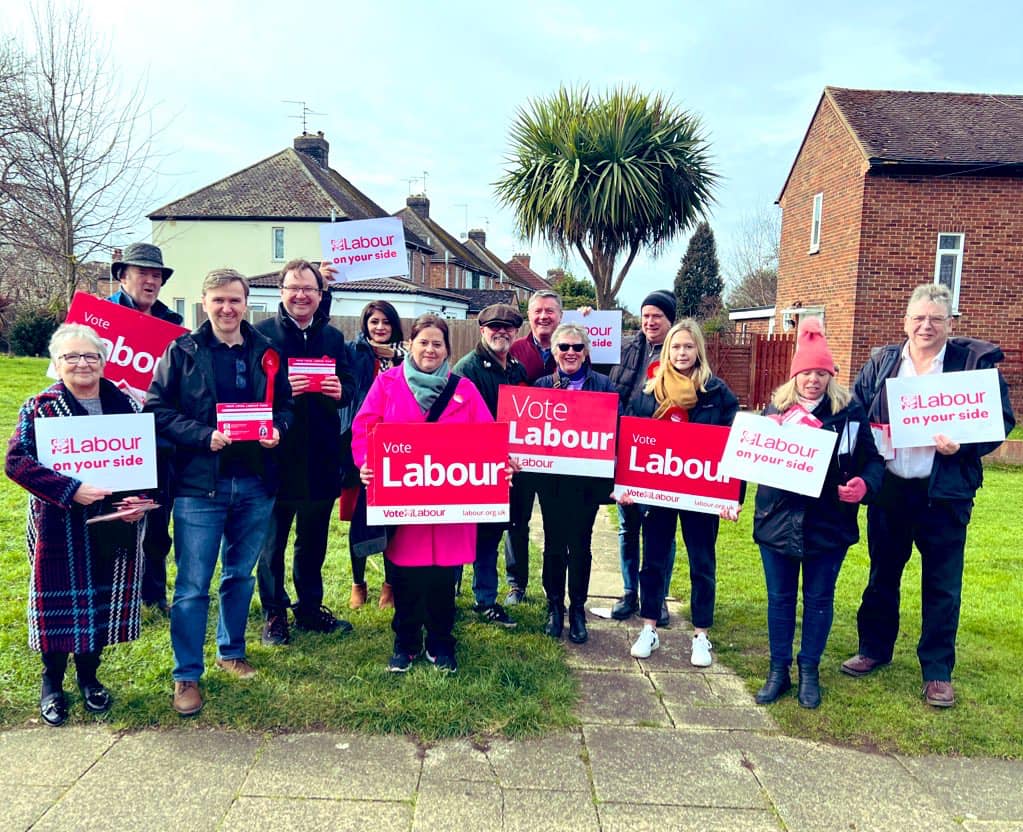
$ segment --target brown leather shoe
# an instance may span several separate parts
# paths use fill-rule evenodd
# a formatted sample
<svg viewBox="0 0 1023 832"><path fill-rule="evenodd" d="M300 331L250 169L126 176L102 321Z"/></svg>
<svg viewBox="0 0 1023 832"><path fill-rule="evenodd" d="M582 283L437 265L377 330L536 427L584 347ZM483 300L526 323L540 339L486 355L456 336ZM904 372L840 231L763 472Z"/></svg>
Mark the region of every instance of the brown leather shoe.
<svg viewBox="0 0 1023 832"><path fill-rule="evenodd" d="M379 609L394 608L393 590L391 585L385 582L381 586L381 590L379 600Z"/></svg>
<svg viewBox="0 0 1023 832"><path fill-rule="evenodd" d="M351 609L357 609L365 604L367 599L367 584L363 582L361 583L353 583L350 598L349 605Z"/></svg>
<svg viewBox="0 0 1023 832"><path fill-rule="evenodd" d="M859 677L866 676L889 663L870 658L861 654L857 654L841 664L840 670L844 673L854 677Z"/></svg>
<svg viewBox="0 0 1023 832"><path fill-rule="evenodd" d="M233 675L240 679L248 679L256 675L257 671L246 659L228 659L218 658L216 661L216 666L224 671Z"/></svg>
<svg viewBox="0 0 1023 832"><path fill-rule="evenodd" d="M173 709L182 716L191 716L197 714L204 705L197 681L176 681L175 686L172 705Z"/></svg>
<svg viewBox="0 0 1023 832"><path fill-rule="evenodd" d="M931 680L924 683L923 695L927 704L934 707L945 708L954 706L955 702L954 690L950 681Z"/></svg>

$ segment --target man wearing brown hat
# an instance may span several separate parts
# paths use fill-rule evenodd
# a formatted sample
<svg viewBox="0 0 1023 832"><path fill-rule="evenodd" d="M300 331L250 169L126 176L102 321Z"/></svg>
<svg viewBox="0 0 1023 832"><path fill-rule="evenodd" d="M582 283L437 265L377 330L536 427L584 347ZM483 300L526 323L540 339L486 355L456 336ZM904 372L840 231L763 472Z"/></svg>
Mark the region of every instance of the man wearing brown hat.
<svg viewBox="0 0 1023 832"><path fill-rule="evenodd" d="M183 318L158 299L161 288L171 276L173 269L164 266L161 248L147 243L133 243L126 247L120 260L111 263L111 276L119 282L121 288L107 299L120 305L174 324L182 324ZM170 449L165 442L158 444L158 480L161 493L159 501L161 507L149 513L143 545L144 559L142 587L142 601L145 606L167 613L166 588L166 558L170 551L172 543L169 531L170 510L169 465L168 461Z"/></svg>
<svg viewBox="0 0 1023 832"><path fill-rule="evenodd" d="M473 351L462 358L454 367L454 372L469 379L478 389L492 414L496 417L499 389L501 385L528 385L527 374L522 364L510 354L510 348L524 319L512 305L498 303L487 307L478 314L481 341ZM504 529L501 524L490 523L478 525L473 590L476 602L475 610L484 621L514 628L515 623L497 601L498 582L497 561L498 546Z"/></svg>

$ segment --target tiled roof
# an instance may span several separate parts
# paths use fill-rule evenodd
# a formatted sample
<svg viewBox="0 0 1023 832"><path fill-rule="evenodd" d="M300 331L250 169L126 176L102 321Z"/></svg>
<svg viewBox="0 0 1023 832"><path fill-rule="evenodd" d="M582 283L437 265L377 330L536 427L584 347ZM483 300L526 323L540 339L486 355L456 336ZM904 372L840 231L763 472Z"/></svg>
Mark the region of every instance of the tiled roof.
<svg viewBox="0 0 1023 832"><path fill-rule="evenodd" d="M533 290L549 290L552 288L549 282L521 261L513 259L505 263L505 268L515 280L529 287Z"/></svg>
<svg viewBox="0 0 1023 832"><path fill-rule="evenodd" d="M513 285L522 287L531 291L533 286L524 282L515 274L509 271L502 260L485 246L470 238L463 243L464 247L480 260L496 272L499 276L503 275L505 281Z"/></svg>
<svg viewBox="0 0 1023 832"><path fill-rule="evenodd" d="M514 291L505 289L460 289L459 294L469 299L469 314L476 314L483 309L493 304L502 303L517 306Z"/></svg>
<svg viewBox="0 0 1023 832"><path fill-rule="evenodd" d="M823 95L831 100L861 146L867 159L872 162L929 165L1023 165L1023 95L1006 95L847 89L828 86Z"/></svg>
<svg viewBox="0 0 1023 832"><path fill-rule="evenodd" d="M371 278L361 280L344 282L332 285L331 291L340 292L370 291L382 294L396 294L421 295L471 303L468 292L460 293L419 285L396 278ZM249 287L260 288L278 288L278 271L249 277Z"/></svg>
<svg viewBox="0 0 1023 832"><path fill-rule="evenodd" d="M428 243L436 252L433 258L433 262L444 261L443 249L446 249L452 262L470 270L496 277L498 272L470 252L463 245L431 218L424 218L407 206L393 215L401 219L406 229L411 228L414 234Z"/></svg>

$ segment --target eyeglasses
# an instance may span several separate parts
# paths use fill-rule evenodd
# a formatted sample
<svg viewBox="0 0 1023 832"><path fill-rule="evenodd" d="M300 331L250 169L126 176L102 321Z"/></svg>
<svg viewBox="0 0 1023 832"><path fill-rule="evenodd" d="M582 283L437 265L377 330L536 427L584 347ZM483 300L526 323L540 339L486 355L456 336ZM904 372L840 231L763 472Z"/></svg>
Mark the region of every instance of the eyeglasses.
<svg viewBox="0 0 1023 832"><path fill-rule="evenodd" d="M75 366L83 361L89 366L95 366L99 364L102 356L98 353L70 353L59 356L64 362Z"/></svg>
<svg viewBox="0 0 1023 832"><path fill-rule="evenodd" d="M918 326L928 322L933 326L937 327L948 320L947 316L932 316L917 315L913 316L906 316L912 324Z"/></svg>
<svg viewBox="0 0 1023 832"><path fill-rule="evenodd" d="M306 287L286 286L282 286L282 289L292 295L313 295L318 294L322 291L317 287Z"/></svg>
<svg viewBox="0 0 1023 832"><path fill-rule="evenodd" d="M494 321L496 322L489 322L484 325L487 328L493 330L517 330L517 327L508 323L500 322Z"/></svg>
<svg viewBox="0 0 1023 832"><path fill-rule="evenodd" d="M585 348L585 344L576 344L558 343L557 347L562 353L571 350L578 353L584 351Z"/></svg>

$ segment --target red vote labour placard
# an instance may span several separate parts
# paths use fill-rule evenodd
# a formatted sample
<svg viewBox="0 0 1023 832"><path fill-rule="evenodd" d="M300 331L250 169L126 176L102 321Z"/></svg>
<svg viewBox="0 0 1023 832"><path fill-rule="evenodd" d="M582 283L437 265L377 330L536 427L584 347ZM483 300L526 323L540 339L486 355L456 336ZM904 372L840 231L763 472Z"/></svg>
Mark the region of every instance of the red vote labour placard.
<svg viewBox="0 0 1023 832"><path fill-rule="evenodd" d="M566 474L610 478L614 471L615 435L619 400L616 394L556 389L503 386L499 388L497 418L499 422L507 422L510 453L518 460L525 471L549 474Z"/></svg>
<svg viewBox="0 0 1023 832"><path fill-rule="evenodd" d="M617 498L627 493L636 502L719 515L723 508L739 508L740 481L723 474L720 469L720 460L729 436L729 427L633 417L622 417L618 437L618 462L615 472L614 494Z"/></svg>
<svg viewBox="0 0 1023 832"><path fill-rule="evenodd" d="M508 441L507 425L488 422L475 424L425 423L380 423L374 428L369 441L369 465L375 473L367 489L367 522L371 525L507 522L509 518L509 484L507 478Z"/></svg>

